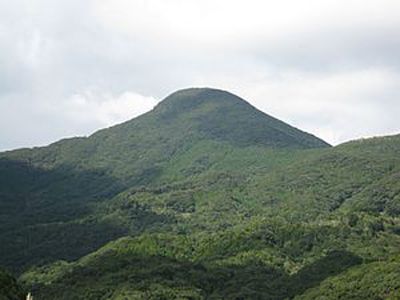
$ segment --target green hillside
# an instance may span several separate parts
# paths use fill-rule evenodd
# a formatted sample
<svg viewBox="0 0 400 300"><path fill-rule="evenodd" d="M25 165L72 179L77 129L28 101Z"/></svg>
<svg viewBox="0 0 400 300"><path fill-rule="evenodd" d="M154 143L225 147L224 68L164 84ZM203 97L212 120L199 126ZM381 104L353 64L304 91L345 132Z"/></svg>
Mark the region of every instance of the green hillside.
<svg viewBox="0 0 400 300"><path fill-rule="evenodd" d="M91 255L71 263L62 262L32 270L22 277L23 281L35 287L42 298L87 299L170 299L283 299L296 296L311 297L306 293L318 293L319 288L342 274L351 273L355 267L368 268L375 260L382 266L389 265L400 248L400 220L391 210L360 208L360 202L365 192L380 182L388 182L382 188L389 193L395 194L400 184L389 180L399 171L400 137L389 137L350 143L339 147L304 155L289 164L276 165L270 173L251 167L247 172L252 176L241 182L241 173L230 172L231 177L223 176L221 180L211 176L215 170L208 170L204 175L174 186L163 186L158 189L132 190L122 193L109 202L101 213L127 226L150 211L166 218L162 223L153 222L150 232L112 242ZM385 277L382 268L375 271L382 280L364 285L362 280L357 292L367 296L371 288L376 295L382 295L382 287L388 287L395 292L391 276ZM398 204L394 196L388 203L391 209ZM338 293L347 287L338 286Z"/></svg>
<svg viewBox="0 0 400 300"><path fill-rule="evenodd" d="M20 275L20 282L39 299L282 299L298 297L302 299L342 299L354 286L353 296L362 295L363 299L383 299L398 296L398 287L393 281L400 243L400 135L356 141L333 147L313 136L296 129L257 110L242 99L224 91L208 89L187 89L170 95L150 112L123 124L100 131L89 137L64 140L44 148L24 149L0 154L0 220L3 230L0 234L0 264ZM376 282L362 276L365 269L383 279ZM383 272L385 265L393 271L387 277Z"/></svg>
<svg viewBox="0 0 400 300"><path fill-rule="evenodd" d="M344 273L327 279L321 283L319 287L311 289L302 295L295 298L299 300L304 299L324 299L328 300L333 299L394 299L392 300L400 299L400 261L397 256L387 261L374 262L350 268Z"/></svg>

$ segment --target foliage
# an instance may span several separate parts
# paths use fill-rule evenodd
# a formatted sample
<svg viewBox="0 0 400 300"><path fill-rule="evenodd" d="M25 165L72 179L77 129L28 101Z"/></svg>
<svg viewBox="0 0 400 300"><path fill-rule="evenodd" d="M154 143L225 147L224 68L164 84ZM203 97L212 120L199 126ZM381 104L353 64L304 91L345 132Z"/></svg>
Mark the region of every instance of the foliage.
<svg viewBox="0 0 400 300"><path fill-rule="evenodd" d="M390 297L396 297L397 286L392 283L400 241L400 155L400 135L352 142L332 148L320 140L258 111L239 98L226 92L207 89L188 89L169 96L151 112L126 123L96 133L90 137L64 140L44 148L24 149L0 154L0 247L1 251L0 264L21 275L20 282L41 299L281 299L297 297L324 299L332 286L336 291L329 300L339 298L355 286L354 295L366 299L378 299L386 285L390 288ZM361 276L361 272L367 269L383 279L379 284ZM393 267L392 275L384 276L383 267Z"/></svg>
<svg viewBox="0 0 400 300"><path fill-rule="evenodd" d="M0 300L20 300L24 299L24 292L20 285L17 283L16 279L12 277L9 273L5 271L0 269Z"/></svg>
<svg viewBox="0 0 400 300"><path fill-rule="evenodd" d="M295 299L327 299L325 300L336 299L400 299L400 284L399 280L400 274L400 262L399 257L395 257L384 262L380 261L366 264L351 268L347 271L337 276L331 277L322 282L318 288L311 289Z"/></svg>

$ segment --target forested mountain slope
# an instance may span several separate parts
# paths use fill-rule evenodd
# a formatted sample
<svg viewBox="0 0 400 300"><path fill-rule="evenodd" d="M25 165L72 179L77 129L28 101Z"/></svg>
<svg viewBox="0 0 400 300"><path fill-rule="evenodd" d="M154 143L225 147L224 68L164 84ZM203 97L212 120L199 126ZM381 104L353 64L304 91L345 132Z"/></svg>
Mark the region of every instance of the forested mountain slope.
<svg viewBox="0 0 400 300"><path fill-rule="evenodd" d="M319 152L304 153L293 162L274 167L274 173L249 167L247 179L243 178L242 172L231 172L222 176L212 168L201 176L170 186L163 186L157 189L129 190L112 199L99 213L128 227L134 221L152 212L165 219L161 223L153 222L150 230L135 237L123 238L109 244L92 254L72 263L63 262L30 271L23 276L23 281L37 289L37 293L45 298L117 299L160 299L265 299L282 299L303 295L303 299L315 299L321 283L321 298L332 279L338 294L331 293L329 299L336 299L352 286L345 276L359 283L355 294L370 295L370 299L386 295L397 295L397 286L393 281L394 275L385 276L384 266L394 266L400 247L400 220L396 212L399 206L398 196L400 189L399 182L390 180L400 172L400 163L397 154L400 149L400 136L354 142ZM361 270L367 270L371 266L379 279L375 283L361 277ZM374 190L378 183L380 188L373 197L364 197L368 190ZM380 196L383 190L385 202Z"/></svg>
<svg viewBox="0 0 400 300"><path fill-rule="evenodd" d="M100 131L89 137L65 140L44 148L26 149L0 154L0 222L3 229L0 235L0 264L21 275L20 282L40 299L279 299L298 297L305 299L324 298L332 285L336 291L328 299L338 299L352 287L350 279L358 283L353 295L369 295L371 299L397 296L398 288L393 282L400 246L400 136L387 137L356 141L333 147L318 139L258 111L243 100L224 91L208 89L188 89L172 94L150 112L126 123ZM365 269L383 278L378 284L360 276ZM393 269L389 276L382 274L385 265Z"/></svg>

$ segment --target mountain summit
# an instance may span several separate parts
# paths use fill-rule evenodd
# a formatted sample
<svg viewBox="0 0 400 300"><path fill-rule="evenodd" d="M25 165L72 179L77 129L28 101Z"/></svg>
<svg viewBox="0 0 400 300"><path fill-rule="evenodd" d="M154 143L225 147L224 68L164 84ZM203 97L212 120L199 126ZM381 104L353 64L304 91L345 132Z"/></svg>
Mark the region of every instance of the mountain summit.
<svg viewBox="0 0 400 300"><path fill-rule="evenodd" d="M228 142L238 146L246 146L259 145L277 147L312 148L329 146L327 143L314 136L299 130L256 109L247 102L239 97L228 92L222 90L207 88L190 88L175 92L158 104L152 113L157 116L160 123L167 126L179 124L184 131L191 129L191 133L199 135L199 137L206 138Z"/></svg>

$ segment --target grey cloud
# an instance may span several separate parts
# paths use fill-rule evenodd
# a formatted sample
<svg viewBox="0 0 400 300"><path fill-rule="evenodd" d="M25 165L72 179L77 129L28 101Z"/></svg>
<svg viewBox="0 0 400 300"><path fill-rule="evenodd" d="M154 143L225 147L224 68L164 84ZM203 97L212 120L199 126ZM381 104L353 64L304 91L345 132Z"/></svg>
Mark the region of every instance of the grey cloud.
<svg viewBox="0 0 400 300"><path fill-rule="evenodd" d="M267 40L265 43L261 38L243 49L243 53L250 52L262 62L270 64L273 68L295 68L317 72L330 72L342 69L353 69L369 67L386 67L395 68L400 71L400 58L398 54L400 50L400 40L396 38L400 33L400 25L396 28L343 28L339 26L336 28L330 28L301 33L297 35L283 37L273 42Z"/></svg>
<svg viewBox="0 0 400 300"><path fill-rule="evenodd" d="M299 29L293 24L276 33L266 29L266 22L242 32L235 26L233 32L224 22L224 14L220 13L220 23L215 23L215 32L201 32L202 26L194 26L195 32L169 32L165 19L148 15L151 21L146 20L146 11L142 12L144 20L123 30L99 17L96 11L99 1L92 0L84 1L16 0L11 3L0 2L0 121L0 149L4 149L48 143L64 136L87 134L105 125L95 118L85 122L68 111L72 95L84 95L89 89L99 96L96 102L112 101L101 96L106 94L114 97L129 92L160 99L176 89L198 85L228 89L246 98L259 108L284 120L322 136L332 142L399 130L394 112L398 113L400 66L400 27L389 1L383 1L379 13L387 13L387 18L351 21L352 14L344 20L332 18L326 22L322 19L315 23L299 19L306 24ZM358 105L360 110L353 113L360 121L355 123L351 132L346 132L351 115L343 120L343 115ZM353 79L352 75L364 72L370 75ZM149 109L141 101L136 111ZM87 106L81 106L82 114L91 114ZM137 1L124 1L135 9ZM48 109L63 104L65 110ZM251 1L256 5L264 5L262 1ZM118 5L123 0L108 3ZM342 5L345 10L347 1L342 1ZM244 25L250 19L241 19ZM180 10L178 6L170 11ZM177 5L175 0L169 5ZM366 88L375 84L376 88Z"/></svg>

